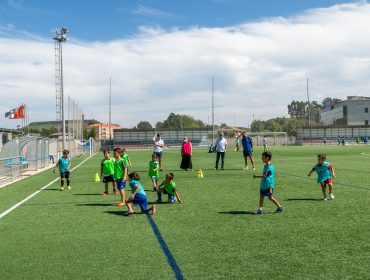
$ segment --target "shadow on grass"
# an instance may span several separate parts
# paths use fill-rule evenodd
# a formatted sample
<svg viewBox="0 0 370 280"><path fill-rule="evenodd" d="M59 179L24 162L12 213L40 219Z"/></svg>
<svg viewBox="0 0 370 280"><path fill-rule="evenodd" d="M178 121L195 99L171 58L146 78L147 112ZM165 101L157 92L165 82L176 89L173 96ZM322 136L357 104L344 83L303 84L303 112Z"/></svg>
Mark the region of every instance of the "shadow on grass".
<svg viewBox="0 0 370 280"><path fill-rule="evenodd" d="M121 211L105 211L104 213L116 215L120 216L124 216L124 214L128 211L124 211L120 210ZM135 212L133 213L134 215L139 214L144 214L140 212Z"/></svg>
<svg viewBox="0 0 370 280"><path fill-rule="evenodd" d="M238 210L240 211L233 211L217 212L220 214L225 214L240 215L254 215L254 211L242 211Z"/></svg>
<svg viewBox="0 0 370 280"><path fill-rule="evenodd" d="M84 203L82 204L76 204L76 206L93 206L104 207L111 206L115 206L115 204L113 203Z"/></svg>
<svg viewBox="0 0 370 280"><path fill-rule="evenodd" d="M46 188L48 189L44 189L41 191L60 191L60 188ZM41 190L40 188L39 190Z"/></svg>
<svg viewBox="0 0 370 280"><path fill-rule="evenodd" d="M100 193L81 193L79 194L74 194L72 195L85 196L102 196L102 194Z"/></svg>
<svg viewBox="0 0 370 280"><path fill-rule="evenodd" d="M288 199L283 200L285 201L323 201L323 199L311 198L290 198Z"/></svg>

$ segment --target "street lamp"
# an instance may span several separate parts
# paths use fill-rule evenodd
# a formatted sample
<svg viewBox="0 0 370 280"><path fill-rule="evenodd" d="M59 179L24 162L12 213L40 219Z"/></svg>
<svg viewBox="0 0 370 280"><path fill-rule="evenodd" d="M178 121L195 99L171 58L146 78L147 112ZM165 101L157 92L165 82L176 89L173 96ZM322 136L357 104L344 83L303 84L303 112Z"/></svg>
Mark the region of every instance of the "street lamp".
<svg viewBox="0 0 370 280"><path fill-rule="evenodd" d="M53 38L55 41L55 74L56 82L55 80L56 86L56 110L58 125L58 131L60 131L60 127L59 123L62 122L62 140L63 142L62 147L63 151L66 147L66 130L65 126L64 107L63 79L63 66L62 47L62 43L67 41L67 36L65 35L69 32L66 27L62 27L60 30L56 30Z"/></svg>

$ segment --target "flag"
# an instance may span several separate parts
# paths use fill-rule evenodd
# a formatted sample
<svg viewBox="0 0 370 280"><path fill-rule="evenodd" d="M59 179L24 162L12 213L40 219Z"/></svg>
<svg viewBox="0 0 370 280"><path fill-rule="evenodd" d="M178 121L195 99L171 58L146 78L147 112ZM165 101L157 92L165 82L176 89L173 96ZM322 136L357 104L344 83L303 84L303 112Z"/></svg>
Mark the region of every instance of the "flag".
<svg viewBox="0 0 370 280"><path fill-rule="evenodd" d="M15 111L13 119L21 119L25 118L25 106L23 103L21 106L16 109L15 110Z"/></svg>
<svg viewBox="0 0 370 280"><path fill-rule="evenodd" d="M21 119L25 118L25 106L23 103L21 106L15 109L10 110L10 111L5 113L5 117L11 119Z"/></svg>

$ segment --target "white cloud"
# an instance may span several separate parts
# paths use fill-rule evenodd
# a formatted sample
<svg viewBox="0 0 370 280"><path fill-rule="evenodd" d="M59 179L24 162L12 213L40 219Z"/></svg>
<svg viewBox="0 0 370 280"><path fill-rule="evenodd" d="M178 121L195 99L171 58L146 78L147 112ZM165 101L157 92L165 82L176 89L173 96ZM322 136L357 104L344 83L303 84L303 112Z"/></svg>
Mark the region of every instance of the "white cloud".
<svg viewBox="0 0 370 280"><path fill-rule="evenodd" d="M170 112L189 114L206 122L211 113L211 77L215 78L216 123L226 122L233 125L235 115L237 125L249 125L253 116L265 118L287 115L287 105L293 100L304 100L306 96L306 76L310 78L310 99L320 101L327 96L344 98L348 95L369 95L370 81L370 24L370 4L362 3L339 5L323 9L314 9L290 18L271 18L226 28L210 28L194 27L187 30L166 30L143 27L135 37L108 42L81 42L74 38L63 44L65 95L71 95L84 112L87 118L95 118L101 121L108 121L108 107L109 77L112 76L113 121L125 127L132 127L142 120L153 122L165 119ZM51 39L13 38L2 34L0 29L0 80L1 114L23 103L29 104L31 112L30 121L55 120L54 55L54 44ZM0 127L15 127L15 123L0 117Z"/></svg>

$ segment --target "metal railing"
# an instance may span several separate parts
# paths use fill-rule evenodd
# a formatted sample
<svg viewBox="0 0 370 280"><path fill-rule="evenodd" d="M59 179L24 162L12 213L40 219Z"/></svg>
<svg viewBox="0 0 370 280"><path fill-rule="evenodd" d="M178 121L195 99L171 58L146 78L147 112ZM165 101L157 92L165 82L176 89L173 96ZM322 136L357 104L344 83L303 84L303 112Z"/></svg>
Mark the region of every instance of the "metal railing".
<svg viewBox="0 0 370 280"><path fill-rule="evenodd" d="M21 178L23 170L28 167L28 163L23 157L19 156L17 157L1 158L0 161L0 186L14 181L20 178Z"/></svg>

